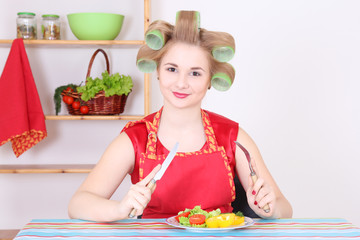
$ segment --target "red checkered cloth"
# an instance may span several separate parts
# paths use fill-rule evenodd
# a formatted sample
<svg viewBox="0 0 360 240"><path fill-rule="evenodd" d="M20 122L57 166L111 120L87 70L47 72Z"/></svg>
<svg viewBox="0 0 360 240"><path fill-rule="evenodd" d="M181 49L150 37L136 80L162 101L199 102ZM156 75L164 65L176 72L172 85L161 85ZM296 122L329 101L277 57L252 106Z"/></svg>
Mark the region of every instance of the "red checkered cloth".
<svg viewBox="0 0 360 240"><path fill-rule="evenodd" d="M45 138L47 134L44 115L39 97L32 73L25 49L25 47L22 39L15 39L12 44L10 52L2 74L0 78L0 146L11 140L14 153L18 157L23 153Z"/></svg>

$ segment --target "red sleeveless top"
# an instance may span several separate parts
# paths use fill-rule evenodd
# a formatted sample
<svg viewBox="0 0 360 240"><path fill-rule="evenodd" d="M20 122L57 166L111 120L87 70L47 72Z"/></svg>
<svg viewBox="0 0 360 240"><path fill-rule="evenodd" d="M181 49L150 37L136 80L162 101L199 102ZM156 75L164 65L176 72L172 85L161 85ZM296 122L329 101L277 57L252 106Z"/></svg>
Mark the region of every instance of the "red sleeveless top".
<svg viewBox="0 0 360 240"><path fill-rule="evenodd" d="M206 139L205 145L199 151L187 153L178 152L161 179L156 183L157 185L151 199L143 213L143 218L164 218L176 215L180 211L186 208L192 208L197 205L201 205L202 209L209 211L220 208L222 212L232 212L231 202L235 200L235 188L233 179L235 175L235 146L234 142L237 138L238 130L238 124L224 117L208 111L202 110L202 116ZM123 129L132 141L135 153L135 161L134 170L131 175L132 184L134 184L146 177L156 165L164 161L169 152L156 137L157 131L162 110L148 116L141 120L128 123Z"/></svg>

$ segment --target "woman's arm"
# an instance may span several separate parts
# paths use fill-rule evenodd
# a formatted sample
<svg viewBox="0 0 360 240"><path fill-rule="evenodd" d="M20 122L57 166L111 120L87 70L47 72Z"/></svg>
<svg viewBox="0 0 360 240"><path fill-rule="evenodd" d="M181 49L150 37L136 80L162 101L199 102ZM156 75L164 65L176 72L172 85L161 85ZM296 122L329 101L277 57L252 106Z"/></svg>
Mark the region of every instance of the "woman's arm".
<svg viewBox="0 0 360 240"><path fill-rule="evenodd" d="M288 218L292 217L292 207L288 201L281 192L275 181L268 170L255 143L247 133L243 129L239 128L237 141L247 149L250 154L252 166L258 177L257 183L253 184L250 175L249 165L246 157L242 150L237 146L235 154L236 162L236 169L241 183L246 192L249 206L253 209L256 214L264 218ZM267 203L271 210L267 213L262 209Z"/></svg>
<svg viewBox="0 0 360 240"><path fill-rule="evenodd" d="M141 214L144 209L151 198L151 190L145 187L159 169L158 165L144 180L132 186L126 195L121 201L109 200L123 180L125 176L133 171L135 158L134 148L130 139L125 133L121 133L108 147L100 160L79 188L70 201L68 208L70 218L77 218L86 220L101 221L113 221L126 218L133 208L137 209L137 214Z"/></svg>

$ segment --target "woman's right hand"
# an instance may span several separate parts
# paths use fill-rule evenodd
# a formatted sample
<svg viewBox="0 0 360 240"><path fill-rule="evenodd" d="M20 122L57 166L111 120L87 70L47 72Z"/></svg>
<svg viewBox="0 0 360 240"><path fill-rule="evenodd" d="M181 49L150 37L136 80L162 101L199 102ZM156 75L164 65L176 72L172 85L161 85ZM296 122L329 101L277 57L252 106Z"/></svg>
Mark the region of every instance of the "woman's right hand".
<svg viewBox="0 0 360 240"><path fill-rule="evenodd" d="M134 209L136 210L136 215L140 215L144 212L143 211L151 199L151 196L156 187L156 185L151 189L147 187L148 183L153 179L156 173L160 170L161 166L159 163L142 181L141 181L131 186L128 192L122 200L121 199L120 205L120 209L121 215L126 216L128 216L130 212Z"/></svg>

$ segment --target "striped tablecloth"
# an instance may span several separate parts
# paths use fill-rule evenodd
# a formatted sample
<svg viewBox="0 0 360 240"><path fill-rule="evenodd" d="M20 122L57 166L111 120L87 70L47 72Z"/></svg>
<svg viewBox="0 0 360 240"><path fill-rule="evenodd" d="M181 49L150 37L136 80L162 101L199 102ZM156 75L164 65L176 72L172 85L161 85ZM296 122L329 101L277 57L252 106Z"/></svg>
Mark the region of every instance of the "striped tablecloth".
<svg viewBox="0 0 360 240"><path fill-rule="evenodd" d="M132 220L128 219L111 223L101 223L69 219L42 219L38 220L33 220L29 223L20 231L15 239L96 239L162 239L166 238L175 239L233 239L239 237L243 239L360 239L360 228L357 227L343 219L284 219L272 220L256 219L255 224L249 227L223 232L195 232L170 226L166 224L165 219L140 219Z"/></svg>

